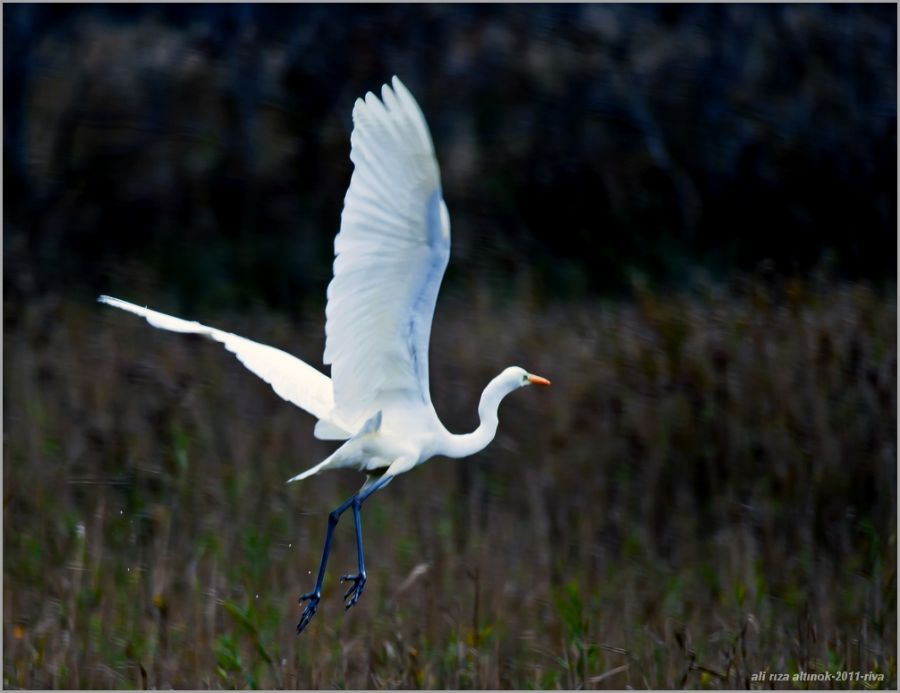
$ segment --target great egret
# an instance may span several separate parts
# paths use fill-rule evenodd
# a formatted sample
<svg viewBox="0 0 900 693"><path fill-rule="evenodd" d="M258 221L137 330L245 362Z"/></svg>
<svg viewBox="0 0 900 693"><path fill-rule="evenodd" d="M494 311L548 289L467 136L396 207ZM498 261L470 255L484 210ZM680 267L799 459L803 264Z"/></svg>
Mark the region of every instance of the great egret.
<svg viewBox="0 0 900 693"><path fill-rule="evenodd" d="M97 300L143 317L156 328L205 335L221 343L248 368L272 386L277 394L319 418L314 433L320 439L346 441L325 460L288 480L298 481L327 469L355 467L369 474L362 488L329 514L322 556L314 588L299 599L306 604L297 627L298 634L307 626L318 607L334 529L342 513L353 508L359 573L340 578L353 583L344 596L347 610L358 602L366 581L360 513L363 501L398 475L439 454L457 459L481 451L496 436L499 403L508 393L529 384L550 385L549 381L517 367L506 368L485 387L479 403L480 424L472 434L452 435L441 423L432 404L429 388L428 355L431 322L440 283L450 256L449 212L442 198L439 171L429 130L418 104L396 75L391 86L383 84L381 101L371 92L354 104L350 156L354 167L335 244L334 276L327 289L325 363L331 365L331 378L286 352L192 321L187 321L104 295Z"/></svg>

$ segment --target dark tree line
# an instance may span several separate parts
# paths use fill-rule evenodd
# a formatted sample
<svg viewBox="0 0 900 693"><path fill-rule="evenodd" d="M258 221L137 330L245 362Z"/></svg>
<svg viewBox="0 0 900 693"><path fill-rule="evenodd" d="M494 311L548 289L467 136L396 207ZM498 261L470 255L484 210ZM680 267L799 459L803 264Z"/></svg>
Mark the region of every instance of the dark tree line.
<svg viewBox="0 0 900 693"><path fill-rule="evenodd" d="M550 297L621 291L639 276L659 285L681 284L701 268L715 277L767 267L779 273L804 273L822 265L844 277L892 281L896 265L896 8L892 5L546 5L292 5L172 5L9 5L4 11L4 75L5 285L8 296L75 288L86 292L158 281L193 301L239 303L254 297L283 308L306 296L317 301L330 272L331 245L350 172L349 135L353 99L398 73L418 97L433 131L454 227L454 260L447 281L508 280L523 274Z"/></svg>

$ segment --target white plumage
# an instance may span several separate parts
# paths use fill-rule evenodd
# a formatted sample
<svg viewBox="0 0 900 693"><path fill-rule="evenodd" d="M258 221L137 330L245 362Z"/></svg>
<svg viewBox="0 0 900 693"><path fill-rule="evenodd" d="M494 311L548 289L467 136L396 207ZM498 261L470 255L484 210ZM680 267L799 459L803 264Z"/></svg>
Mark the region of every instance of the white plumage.
<svg viewBox="0 0 900 693"><path fill-rule="evenodd" d="M353 506L356 522L360 569L348 607L356 602L365 582L358 508L368 495L394 477L438 454L459 458L479 451L493 439L498 424L497 411L503 396L524 385L550 383L515 366L506 369L486 386L479 404L480 425L472 434L454 435L446 430L436 415L429 392L428 355L431 323L440 284L450 256L450 218L442 196L439 171L428 127L416 101L396 76L392 87L384 84L380 100L370 92L354 106L350 157L354 166L335 243L334 276L327 289L325 363L331 365L331 379L299 359L280 350L192 321L187 321L103 295L99 301L144 317L151 325L171 331L205 335L225 345L247 367L271 385L277 394L317 417L316 437L345 441L332 455L288 481L300 480L328 468L353 466L382 477L335 511L336 516ZM310 601L297 628L301 631L315 612L318 601L334 523L330 523L316 589L301 598Z"/></svg>
<svg viewBox="0 0 900 693"><path fill-rule="evenodd" d="M221 343L231 352L251 371L270 384L279 396L321 419L327 418L335 407L331 379L296 357L273 347L257 343L239 336L206 326L195 321L188 321L107 296L99 296L99 301L146 318L147 322L155 327L176 332L205 335Z"/></svg>
<svg viewBox="0 0 900 693"><path fill-rule="evenodd" d="M388 467L391 474L413 467L437 453L457 457L474 453L493 439L499 399L514 388L544 379L529 379L522 369L508 369L505 384L493 381L496 403L475 433L455 437L440 424L431 402L428 372L430 329L439 287L450 256L450 217L442 196L439 171L432 142L424 116L408 89L394 76L393 87L382 87L382 101L370 92L354 106L350 156L354 166L335 243L334 276L327 289L325 363L331 365L331 378L286 352L192 321L187 321L103 295L99 301L145 317L152 326L177 332L203 334L223 343L245 365L271 385L277 394L319 418L314 434L321 439L351 440L322 462L289 480L299 480L328 468L354 466L370 471ZM362 433L364 425L381 412L377 429Z"/></svg>
<svg viewBox="0 0 900 693"><path fill-rule="evenodd" d="M353 112L354 128L351 138L351 158L355 167L344 203L340 231L335 240L334 277L327 290L325 363L332 366L337 418L347 423L352 431L392 399L404 399L430 406L427 359L431 322L440 283L449 258L450 244L449 216L441 194L439 170L425 120L413 98L396 77L393 91L386 84L382 90L383 104L371 93L356 102Z"/></svg>

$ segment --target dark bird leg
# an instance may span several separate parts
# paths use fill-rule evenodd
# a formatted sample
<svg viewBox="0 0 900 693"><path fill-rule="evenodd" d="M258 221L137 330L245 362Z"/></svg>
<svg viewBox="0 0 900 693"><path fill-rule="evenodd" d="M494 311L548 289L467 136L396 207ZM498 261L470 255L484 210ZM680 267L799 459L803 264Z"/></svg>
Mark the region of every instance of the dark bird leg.
<svg viewBox="0 0 900 693"><path fill-rule="evenodd" d="M354 500L352 505L355 527L357 545L358 573L355 575L349 574L343 575L340 579L341 583L352 581L353 583L344 595L345 605L345 609L349 609L356 604L360 597L366 581L366 574L364 562L362 542L361 518L360 513L361 503L357 496Z"/></svg>
<svg viewBox="0 0 900 693"><path fill-rule="evenodd" d="M342 514L349 508L353 508L357 544L358 564L359 573L355 576L343 576L340 581L353 580L354 584L343 598L348 599L351 593L355 593L347 603L346 608L353 606L358 600L364 586L366 578L363 555L360 510L362 504L371 494L387 485L394 477L385 475L371 485L364 485L363 489L345 501L329 514L325 540L316 582L313 590L300 596L299 603L308 602L305 607L297 626L298 635L307 626L316 612L321 596L321 590L328 559L330 552L333 532Z"/></svg>
<svg viewBox="0 0 900 693"><path fill-rule="evenodd" d="M331 512L328 517L328 522L322 556L314 589L310 592L303 594L299 597L299 602L308 601L297 625L298 634L307 626L316 612L321 596L321 589L331 547L332 535L340 517L347 508L351 506L357 497L353 496Z"/></svg>
<svg viewBox="0 0 900 693"><path fill-rule="evenodd" d="M350 608L358 602L366 582L366 574L364 560L360 511L362 504L371 494L387 485L393 477L389 476L383 476L371 485L367 483L357 494L353 500L352 506L354 518L357 547L358 571L356 575L345 575L341 577L341 583L350 581L354 583L344 595L346 609Z"/></svg>

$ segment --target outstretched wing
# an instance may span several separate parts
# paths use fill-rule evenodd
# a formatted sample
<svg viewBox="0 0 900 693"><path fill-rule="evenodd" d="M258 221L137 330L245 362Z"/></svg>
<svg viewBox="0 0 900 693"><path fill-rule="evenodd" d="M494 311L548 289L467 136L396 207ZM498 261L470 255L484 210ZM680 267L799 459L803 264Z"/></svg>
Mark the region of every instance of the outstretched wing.
<svg viewBox="0 0 900 693"><path fill-rule="evenodd" d="M154 327L182 333L189 333L207 336L221 343L231 352L251 371L268 383L279 396L312 414L321 420L331 421L334 404L332 382L328 377L299 359L279 349L254 342L239 336L206 326L195 321L189 321L174 317L109 296L99 296L98 301L143 317Z"/></svg>
<svg viewBox="0 0 900 693"><path fill-rule="evenodd" d="M439 171L426 121L414 98L396 76L391 85L382 87L382 101L370 92L354 106L350 156L355 167L345 199L340 231L335 240L334 276L327 290L325 363L331 364L336 415L341 421L360 423L392 401L415 402L430 406L428 355L431 323L439 287L449 258L450 242L449 216L441 194Z"/></svg>

